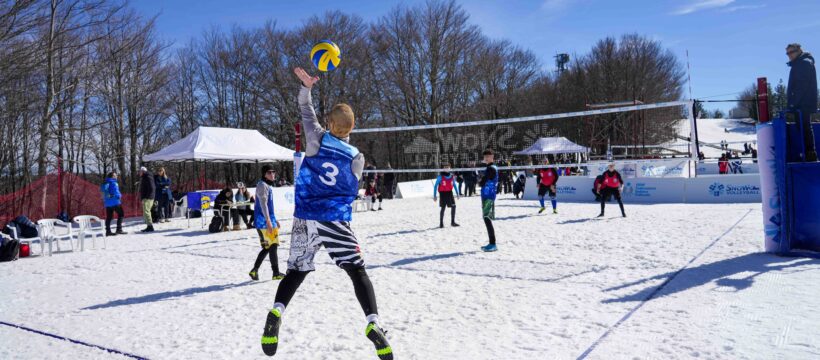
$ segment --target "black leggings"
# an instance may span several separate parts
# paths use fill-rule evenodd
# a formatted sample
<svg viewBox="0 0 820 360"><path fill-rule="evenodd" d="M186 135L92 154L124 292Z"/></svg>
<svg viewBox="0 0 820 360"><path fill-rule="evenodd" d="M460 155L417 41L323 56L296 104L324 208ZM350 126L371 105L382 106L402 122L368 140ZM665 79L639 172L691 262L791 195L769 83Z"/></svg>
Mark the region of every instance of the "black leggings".
<svg viewBox="0 0 820 360"><path fill-rule="evenodd" d="M378 314L377 306L374 289L370 280L364 268L344 268L351 279L357 299L365 315ZM280 282L274 302L283 304L286 307L309 272L305 272L293 270L288 270L287 274L284 279Z"/></svg>
<svg viewBox="0 0 820 360"><path fill-rule="evenodd" d="M273 244L267 249L263 246L258 255L253 268L254 271L258 271L259 268L264 260L266 256L269 256L271 264L272 269L274 274L280 274L278 264L278 256L277 254L278 244ZM260 237L260 242L264 243L265 241L264 237L261 230L257 229L257 231Z"/></svg>
<svg viewBox="0 0 820 360"><path fill-rule="evenodd" d="M120 204L112 207L106 207L106 219L105 221L106 231L110 233L110 226L112 218L115 211L117 215L117 232L120 232L122 229L122 223L124 215L124 212Z"/></svg>
<svg viewBox="0 0 820 360"><path fill-rule="evenodd" d="M616 188L603 188L601 191L601 212L602 216L604 213L605 205L608 197L613 195L618 202L622 215L625 215L624 206L621 197L620 191Z"/></svg>
<svg viewBox="0 0 820 360"><path fill-rule="evenodd" d="M445 215L446 206L441 206L440 215L440 224L443 225L444 223L444 213ZM455 222L456 208L454 204L451 208L451 224L454 224Z"/></svg>
<svg viewBox="0 0 820 360"><path fill-rule="evenodd" d="M496 240L494 232L494 228L492 222L492 220L486 217L484 217L484 222L487 229L488 234L489 238L489 244L496 244Z"/></svg>

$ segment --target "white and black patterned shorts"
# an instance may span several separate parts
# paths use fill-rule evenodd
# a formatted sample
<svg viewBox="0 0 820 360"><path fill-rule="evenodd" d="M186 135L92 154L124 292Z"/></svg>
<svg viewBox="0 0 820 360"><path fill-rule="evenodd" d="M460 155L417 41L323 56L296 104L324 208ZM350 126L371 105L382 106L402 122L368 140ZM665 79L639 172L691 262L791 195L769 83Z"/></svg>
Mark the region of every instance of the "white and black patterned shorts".
<svg viewBox="0 0 820 360"><path fill-rule="evenodd" d="M357 240L350 227L349 222L341 221L329 222L294 218L288 263L288 270L292 270L306 272L315 270L314 259L316 253L322 245L327 249L329 255L336 265L344 269L355 268L361 268L365 266Z"/></svg>

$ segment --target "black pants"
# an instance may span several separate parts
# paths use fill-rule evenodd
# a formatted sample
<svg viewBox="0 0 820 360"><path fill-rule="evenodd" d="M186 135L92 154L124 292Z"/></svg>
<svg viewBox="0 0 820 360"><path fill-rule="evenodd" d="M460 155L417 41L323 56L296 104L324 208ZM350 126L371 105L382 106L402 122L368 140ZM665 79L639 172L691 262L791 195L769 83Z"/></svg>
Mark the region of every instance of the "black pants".
<svg viewBox="0 0 820 360"><path fill-rule="evenodd" d="M474 182L466 182L466 192L465 190L466 196L471 196L475 195L476 185Z"/></svg>
<svg viewBox="0 0 820 360"><path fill-rule="evenodd" d="M492 220L486 217L483 218L486 227L487 229L489 240L489 244L493 244L494 245L496 244L496 240L494 232L494 226L493 228Z"/></svg>
<svg viewBox="0 0 820 360"><path fill-rule="evenodd" d="M371 200L373 205L374 204L375 206L376 200L378 200L379 204L379 208L381 208L381 205L383 198L381 194L377 194L379 195L371 195Z"/></svg>
<svg viewBox="0 0 820 360"><path fill-rule="evenodd" d="M439 192L439 205L441 209L440 212L440 226L444 226L444 216L446 208L449 207L451 208L451 224L455 224L455 220L456 206L454 195L452 191L446 192Z"/></svg>
<svg viewBox="0 0 820 360"><path fill-rule="evenodd" d="M805 147L806 161L817 161L817 157L813 129L811 125L811 115L817 111L814 107L808 107L801 110L802 115L801 119L801 123L803 128L803 136Z"/></svg>
<svg viewBox="0 0 820 360"><path fill-rule="evenodd" d="M228 216L230 216L230 220L234 221L231 223L235 226L236 226L240 225L239 224L240 217L237 209L230 208L232 209L226 209L220 210L220 215L223 219L223 224L224 226L228 226L229 222L229 220Z"/></svg>
<svg viewBox="0 0 820 360"><path fill-rule="evenodd" d="M257 232L260 238L260 244L262 248L260 251L254 264L253 271L258 271L259 268L264 260L266 256L270 258L271 265L274 275L280 274L278 264L278 257L277 252L278 248L278 244L274 244L266 248L265 245L266 241L262 232L259 228Z"/></svg>
<svg viewBox="0 0 820 360"><path fill-rule="evenodd" d="M122 229L122 223L124 215L124 212L120 204L112 207L106 207L106 221L105 219L106 232L110 233L110 226L113 215L116 211L117 217L117 226L116 231L121 233Z"/></svg>
<svg viewBox="0 0 820 360"><path fill-rule="evenodd" d="M171 216L170 202L167 196L159 196L157 200L158 204L157 210L158 214L158 220L169 219Z"/></svg>
<svg viewBox="0 0 820 360"><path fill-rule="evenodd" d="M365 315L378 314L377 304L373 287L368 275L363 267L343 267L349 276L353 284L355 295ZM287 307L288 304L309 272L298 271L294 270L288 270L286 276L280 283L278 287L275 299L275 303L281 303Z"/></svg>
<svg viewBox="0 0 820 360"><path fill-rule="evenodd" d="M619 189L615 188L602 188L601 191L601 214L603 216L607 197L614 196L618 203L621 211L622 215L626 215L625 214L624 208Z"/></svg>
<svg viewBox="0 0 820 360"><path fill-rule="evenodd" d="M236 209L238 214L241 218L243 223L249 228L253 227L255 226L254 221L254 212L252 209L248 208L243 208L245 209Z"/></svg>

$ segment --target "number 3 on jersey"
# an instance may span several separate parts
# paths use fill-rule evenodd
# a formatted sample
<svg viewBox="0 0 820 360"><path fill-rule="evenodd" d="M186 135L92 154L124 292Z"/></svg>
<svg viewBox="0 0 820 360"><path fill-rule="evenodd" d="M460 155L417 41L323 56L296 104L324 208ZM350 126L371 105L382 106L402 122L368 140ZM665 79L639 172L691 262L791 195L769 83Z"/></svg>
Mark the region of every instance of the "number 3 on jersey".
<svg viewBox="0 0 820 360"><path fill-rule="evenodd" d="M336 177L339 173L339 169L333 164L329 162L322 163L322 167L328 171L325 175L319 176L320 181L326 185L331 186L335 186L337 182Z"/></svg>

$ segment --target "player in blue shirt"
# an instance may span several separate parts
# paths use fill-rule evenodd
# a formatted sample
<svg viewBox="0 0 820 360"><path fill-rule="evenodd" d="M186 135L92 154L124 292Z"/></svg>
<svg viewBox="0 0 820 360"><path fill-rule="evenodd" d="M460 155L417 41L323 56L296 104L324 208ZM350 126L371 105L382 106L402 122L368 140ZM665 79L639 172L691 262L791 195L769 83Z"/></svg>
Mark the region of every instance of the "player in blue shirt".
<svg viewBox="0 0 820 360"><path fill-rule="evenodd" d="M481 190L482 209L484 222L489 236L489 244L480 248L486 252L492 252L497 250L494 229L492 222L494 219L494 205L496 197L498 184L498 170L494 163L494 152L490 149L486 149L483 153L485 168L483 175L479 183Z"/></svg>
<svg viewBox="0 0 820 360"><path fill-rule="evenodd" d="M366 317L367 325L365 331L367 337L375 346L380 360L393 360L392 350L380 325L374 290L366 271L358 242L350 226L352 203L356 197L364 165L364 157L356 148L348 143L355 119L352 109L346 104L336 104L328 115L328 131L321 127L313 108L310 90L319 78L310 76L300 67L293 70L302 83L298 101L307 142L305 156L295 178L295 210L287 274L278 286L273 308L268 314L261 342L264 353L272 357L276 352L278 344L278 333L282 316L288 304L308 273L314 270L314 256L323 245L337 266L345 270L351 279L357 299Z"/></svg>

